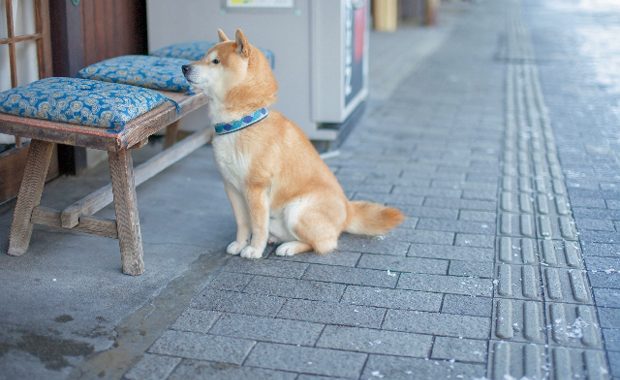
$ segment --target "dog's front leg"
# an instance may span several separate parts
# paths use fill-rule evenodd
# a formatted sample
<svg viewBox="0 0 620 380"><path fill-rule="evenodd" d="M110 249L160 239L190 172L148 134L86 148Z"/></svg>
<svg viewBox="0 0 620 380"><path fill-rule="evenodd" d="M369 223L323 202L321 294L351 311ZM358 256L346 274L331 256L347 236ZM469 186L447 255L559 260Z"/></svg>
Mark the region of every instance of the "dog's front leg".
<svg viewBox="0 0 620 380"><path fill-rule="evenodd" d="M226 248L227 253L234 255L238 255L248 244L250 237L250 220L245 199L233 186L226 182L225 183L225 189L233 209L233 211L236 221L237 227L236 240L230 243Z"/></svg>
<svg viewBox="0 0 620 380"><path fill-rule="evenodd" d="M250 245L244 248L241 252L241 256L245 258L260 258L265 250L268 239L269 231L269 207L268 192L266 187L258 185L248 185L246 192L248 209L250 215L252 235Z"/></svg>

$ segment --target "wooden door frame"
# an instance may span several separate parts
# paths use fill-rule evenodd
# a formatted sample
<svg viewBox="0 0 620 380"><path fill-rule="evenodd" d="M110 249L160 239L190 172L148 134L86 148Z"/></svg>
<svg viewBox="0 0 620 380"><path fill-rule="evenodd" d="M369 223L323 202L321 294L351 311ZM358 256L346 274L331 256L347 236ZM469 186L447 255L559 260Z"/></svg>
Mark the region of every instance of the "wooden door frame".
<svg viewBox="0 0 620 380"><path fill-rule="evenodd" d="M18 35L15 34L15 24L13 18L13 6L18 0L6 0L5 7L7 22L7 38L0 38L0 45L7 45L9 53L9 67L11 83L11 87L15 87L19 84L17 75L18 69L16 53L16 45L30 41L36 44L37 65L39 79L53 75L52 66L51 39L49 8L49 0L34 0L33 5L35 29L34 33ZM22 144L20 138L15 137L15 147L0 153L0 159L2 163L0 167L0 202L4 202L16 195L21 182L29 145ZM58 160L52 160L50 167L48 180L58 175Z"/></svg>

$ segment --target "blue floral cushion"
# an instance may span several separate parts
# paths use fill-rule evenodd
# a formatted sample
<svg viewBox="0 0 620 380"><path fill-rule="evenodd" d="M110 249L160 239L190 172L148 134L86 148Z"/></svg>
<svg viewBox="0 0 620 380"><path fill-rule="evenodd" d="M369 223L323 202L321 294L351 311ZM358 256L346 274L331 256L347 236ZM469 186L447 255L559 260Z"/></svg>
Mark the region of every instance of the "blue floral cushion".
<svg viewBox="0 0 620 380"><path fill-rule="evenodd" d="M106 60L93 64L82 69L78 72L78 76L82 78L127 84L159 90L164 90L178 92L190 92L190 85L186 80L182 72L181 66L191 62L185 59L137 55L127 55Z"/></svg>
<svg viewBox="0 0 620 380"><path fill-rule="evenodd" d="M215 43L208 41L196 41L192 42L172 44L149 53L154 56L181 58L193 61L201 59L205 54ZM272 69L275 67L275 58L272 51L265 49L260 49L269 61Z"/></svg>
<svg viewBox="0 0 620 380"><path fill-rule="evenodd" d="M166 97L155 91L133 86L82 79L53 77L36 81L27 85L0 92L0 112L25 117L75 124L106 128L111 132L120 132L129 121L167 101Z"/></svg>

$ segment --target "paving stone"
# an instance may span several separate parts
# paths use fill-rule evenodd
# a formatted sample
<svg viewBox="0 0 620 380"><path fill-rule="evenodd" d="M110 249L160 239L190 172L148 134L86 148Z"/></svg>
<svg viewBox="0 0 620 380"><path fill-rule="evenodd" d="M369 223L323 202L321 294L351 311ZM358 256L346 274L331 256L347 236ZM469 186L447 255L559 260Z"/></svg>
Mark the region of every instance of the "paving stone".
<svg viewBox="0 0 620 380"><path fill-rule="evenodd" d="M620 244L608 244L600 243L584 242L580 242L583 249L584 256L599 256L616 257L620 257Z"/></svg>
<svg viewBox="0 0 620 380"><path fill-rule="evenodd" d="M452 363L442 360L433 360L395 356L377 355L370 355L362 376L365 379L374 379L379 378L400 380L398 379L438 379L461 378L466 379L483 378L486 372L485 367L479 364Z"/></svg>
<svg viewBox="0 0 620 380"><path fill-rule="evenodd" d="M282 380L295 380L297 375L294 373L251 367L244 367L230 364L191 360L186 359L177 367L168 379L171 380L201 379L235 380L242 379L259 379Z"/></svg>
<svg viewBox="0 0 620 380"><path fill-rule="evenodd" d="M494 379L502 379L511 378L520 379L524 378L533 379L542 379L548 377L548 372L545 368L547 358L544 345L528 344L520 343L491 341L490 345L489 360L488 359L489 366L488 377Z"/></svg>
<svg viewBox="0 0 620 380"><path fill-rule="evenodd" d="M419 244L412 244L407 255L417 257L423 257L439 259L478 261L494 262L494 250L492 249L481 247L445 246L441 245Z"/></svg>
<svg viewBox="0 0 620 380"><path fill-rule="evenodd" d="M228 291L216 290L208 288L192 300L190 307L198 309L228 312L233 312L272 316L276 314L284 303L285 299L268 295L251 294Z"/></svg>
<svg viewBox="0 0 620 380"><path fill-rule="evenodd" d="M348 286L342 299L342 302L360 305L380 307L395 309L406 309L426 311L439 311L442 303L442 295L437 293L432 293L401 289L391 289L370 287L352 286Z"/></svg>
<svg viewBox="0 0 620 380"><path fill-rule="evenodd" d="M610 270L609 269L606 271L589 272L588 276L591 286L597 288L601 288L620 289L620 274L617 272L606 272Z"/></svg>
<svg viewBox="0 0 620 380"><path fill-rule="evenodd" d="M289 279L274 277L266 277L256 276L244 290L249 293L283 297L308 299L313 300L338 301L344 292L345 285L332 283L305 280Z"/></svg>
<svg viewBox="0 0 620 380"><path fill-rule="evenodd" d="M549 300L555 302L567 302L588 304L593 302L589 290L589 286L585 271L576 269L568 269L547 267L543 269L542 278L545 297Z"/></svg>
<svg viewBox="0 0 620 380"><path fill-rule="evenodd" d="M606 208L605 201L601 198L590 198L582 197L571 195L570 199L572 204L579 207L598 208Z"/></svg>
<svg viewBox="0 0 620 380"><path fill-rule="evenodd" d="M583 263L580 246L577 242L554 240L540 240L539 243L540 260L548 266L558 267L583 268Z"/></svg>
<svg viewBox="0 0 620 380"><path fill-rule="evenodd" d="M496 216L495 212L477 211L465 210L461 210L459 214L459 219L462 220L474 221L490 223L490 224L495 225L496 220Z"/></svg>
<svg viewBox="0 0 620 380"><path fill-rule="evenodd" d="M483 339L487 339L490 333L491 326L489 317L485 318L479 317L448 314L397 310L388 310L382 329L421 333L459 337L463 337Z"/></svg>
<svg viewBox="0 0 620 380"><path fill-rule="evenodd" d="M415 206L403 206L402 209L409 215L421 218L423 217L428 218L448 219L452 220L456 220L458 216L458 209L443 208L437 207Z"/></svg>
<svg viewBox="0 0 620 380"><path fill-rule="evenodd" d="M620 328L616 328L612 329L601 329L604 338L605 344L607 349L611 351L620 351Z"/></svg>
<svg viewBox="0 0 620 380"><path fill-rule="evenodd" d="M337 376L356 378L360 375L367 358L367 354L340 351L320 348L302 347L268 343L258 343L246 361L245 365L266 368L288 371L292 371L313 374Z"/></svg>
<svg viewBox="0 0 620 380"><path fill-rule="evenodd" d="M581 218L577 220L577 226L579 230L594 230L611 231L615 231L614 225L611 221L607 220L594 219L588 218Z"/></svg>
<svg viewBox="0 0 620 380"><path fill-rule="evenodd" d="M492 309L492 299L490 298L467 295L445 294L441 312L445 314L470 315L473 316L481 316L485 317L491 315Z"/></svg>
<svg viewBox="0 0 620 380"><path fill-rule="evenodd" d="M313 323L281 319L277 318L250 316L238 314L224 314L210 330L211 334L228 336L247 339L280 343L303 345L313 345L316 341L321 333L324 325Z"/></svg>
<svg viewBox="0 0 620 380"><path fill-rule="evenodd" d="M242 291L245 287L251 280L254 275L236 273L224 272L220 272L213 280L209 285L211 288L223 290Z"/></svg>
<svg viewBox="0 0 620 380"><path fill-rule="evenodd" d="M482 363L486 363L487 347L487 342L482 340L463 339L446 337L436 337L433 347L431 357L437 359L443 359Z"/></svg>
<svg viewBox="0 0 620 380"><path fill-rule="evenodd" d="M494 270L492 262L476 262L457 260L451 260L448 274L456 276L474 277L489 278L493 278L494 274Z"/></svg>
<svg viewBox="0 0 620 380"><path fill-rule="evenodd" d="M541 282L540 277L539 268L531 265L514 265L502 263L497 265L496 274L496 280L495 293L496 297L523 299L542 300Z"/></svg>
<svg viewBox="0 0 620 380"><path fill-rule="evenodd" d="M327 376L313 375L302 374L296 379L299 380L344 380L344 378L338 377Z"/></svg>
<svg viewBox="0 0 620 380"><path fill-rule="evenodd" d="M620 270L620 257L586 257L585 260L589 272L603 272L611 275L618 274L618 270Z"/></svg>
<svg viewBox="0 0 620 380"><path fill-rule="evenodd" d="M620 243L620 233L615 232L603 231L597 231L585 230L580 232L580 239L587 242L602 243L612 244L616 244Z"/></svg>
<svg viewBox="0 0 620 380"><path fill-rule="evenodd" d="M441 180L431 180L431 187L449 188L458 189L467 189L471 190L482 189L491 190L496 188L497 185L486 182L475 182L467 181L469 182L459 181Z"/></svg>
<svg viewBox="0 0 620 380"><path fill-rule="evenodd" d="M475 247L490 248L494 248L494 235L484 235L470 234L458 233L456 236L455 245L460 246Z"/></svg>
<svg viewBox="0 0 620 380"><path fill-rule="evenodd" d="M620 377L620 352L609 352L608 354L610 370L611 371L611 375L615 377Z"/></svg>
<svg viewBox="0 0 620 380"><path fill-rule="evenodd" d="M601 327L606 328L617 328L617 326L620 326L620 308L614 308L598 307L597 310L599 316L600 324L601 322Z"/></svg>
<svg viewBox="0 0 620 380"><path fill-rule="evenodd" d="M333 303L293 299L287 301L282 310L278 313L278 317L291 319L302 320L320 323L346 325L350 326L371 327L377 328L381 326L386 309L365 306Z"/></svg>
<svg viewBox="0 0 620 380"><path fill-rule="evenodd" d="M482 200L497 201L497 189L493 188L491 189L469 189L463 191L463 198L466 199Z"/></svg>
<svg viewBox="0 0 620 380"><path fill-rule="evenodd" d="M408 272L417 273L444 274L447 272L448 264L448 260L442 260L412 257L401 257L367 254L363 254L357 266L361 268L371 268L386 271Z"/></svg>
<svg viewBox="0 0 620 380"><path fill-rule="evenodd" d="M383 193L387 194L392 192L393 186L390 184L381 184L375 183L377 184L362 184L350 185L343 188L347 191L350 191L366 193L377 194Z"/></svg>
<svg viewBox="0 0 620 380"><path fill-rule="evenodd" d="M610 209L620 209L620 200L606 200L606 206Z"/></svg>
<svg viewBox="0 0 620 380"><path fill-rule="evenodd" d="M475 200L471 200L435 197L427 197L424 202L424 206L445 208L460 209L476 210L489 211L494 211L496 208L496 203L492 201Z"/></svg>
<svg viewBox="0 0 620 380"><path fill-rule="evenodd" d="M620 290L616 289L594 288L593 291L597 306L604 307L620 308Z"/></svg>
<svg viewBox="0 0 620 380"><path fill-rule="evenodd" d="M124 375L124 378L130 380L154 380L167 378L170 374L181 361L181 358L157 355L150 354L146 353L134 367Z"/></svg>
<svg viewBox="0 0 620 380"><path fill-rule="evenodd" d="M455 234L451 232L440 231L420 230L410 230L405 233L401 233L398 237L403 240L413 243L443 244L448 245L452 245L454 241Z"/></svg>
<svg viewBox="0 0 620 380"><path fill-rule="evenodd" d="M281 277L301 278L309 264L299 262L289 261L282 262L277 260L263 259L265 260L249 260L238 257L231 257L223 269L229 272L245 273L250 274Z"/></svg>
<svg viewBox="0 0 620 380"><path fill-rule="evenodd" d="M180 315L171 327L172 329L186 331L201 332L206 333L211 327L216 320L220 317L221 313L207 310L200 310L189 308Z"/></svg>
<svg viewBox="0 0 620 380"><path fill-rule="evenodd" d="M362 328L338 326L327 326L323 332L316 346L350 351L416 357L427 357L430 352L432 344L432 336L398 332Z"/></svg>
<svg viewBox="0 0 620 380"><path fill-rule="evenodd" d="M388 239L368 238L350 235L342 235L339 241L339 251L347 251L371 253L384 254L390 255L405 256L410 244L406 242Z"/></svg>
<svg viewBox="0 0 620 380"><path fill-rule="evenodd" d="M616 220L620 219L620 209L598 209L578 207L573 207L571 211L574 217L578 219L581 218L607 219Z"/></svg>
<svg viewBox="0 0 620 380"><path fill-rule="evenodd" d="M489 234L495 233L495 226L488 223L481 222L454 220L431 219L421 218L416 226L416 229L423 230L441 231L460 232L470 233Z"/></svg>
<svg viewBox="0 0 620 380"><path fill-rule="evenodd" d="M399 208L403 205L412 206L412 205L419 206L423 204L424 198L423 196L419 196L408 194L400 194L378 193L371 193L359 192L354 195L352 199L355 200L370 201L384 203Z"/></svg>
<svg viewBox="0 0 620 380"><path fill-rule="evenodd" d="M315 253L309 253L299 254L292 256L276 256L270 257L270 259L288 261L296 261L310 263L330 265L339 265L352 267L356 265L362 253L342 251L340 249L339 251L324 255L319 255Z"/></svg>
<svg viewBox="0 0 620 380"><path fill-rule="evenodd" d="M522 301L510 299L497 299L495 302L494 314L495 322L493 326L493 336L498 339L523 342L544 343L545 339L545 308L542 303L533 301Z"/></svg>
<svg viewBox="0 0 620 380"><path fill-rule="evenodd" d="M601 348L601 341L600 330L596 318L596 310L590 306L566 304L552 303L547 305L547 310L549 322L548 328L550 336L550 344L555 345L581 347L588 348Z"/></svg>
<svg viewBox="0 0 620 380"><path fill-rule="evenodd" d="M480 296L492 296L493 286L491 279L485 279L469 277L460 277L441 275L413 274L408 273L403 273L400 277L397 287L400 288L435 292L461 294Z"/></svg>
<svg viewBox="0 0 620 380"><path fill-rule="evenodd" d="M449 189L437 188L423 187L419 188L407 186L400 186L398 185L394 187L393 192L395 194L403 194L419 196L449 197L450 198L460 198L462 194L462 191L458 189Z"/></svg>
<svg viewBox="0 0 620 380"><path fill-rule="evenodd" d="M219 361L234 364L241 364L254 345L255 341L188 332L168 330L153 344L149 350L152 353L193 359Z"/></svg>
<svg viewBox="0 0 620 380"><path fill-rule="evenodd" d="M557 379L586 378L590 378L603 379L608 378L608 370L605 364L605 356L602 351L594 350L586 350L570 349L563 347L551 348L549 356L551 360L550 371L550 377ZM609 364L613 364L612 359Z"/></svg>
<svg viewBox="0 0 620 380"><path fill-rule="evenodd" d="M346 284L385 287L394 288L399 277L394 273L389 273L383 270L379 270L343 267L311 264L303 277L304 279L311 280L325 281L335 283L342 283Z"/></svg>
<svg viewBox="0 0 620 380"><path fill-rule="evenodd" d="M528 214L522 214L502 212L499 217L500 234L505 236L522 237L535 238L537 234L535 229L536 227L533 216ZM551 237L551 232L549 232L545 237Z"/></svg>

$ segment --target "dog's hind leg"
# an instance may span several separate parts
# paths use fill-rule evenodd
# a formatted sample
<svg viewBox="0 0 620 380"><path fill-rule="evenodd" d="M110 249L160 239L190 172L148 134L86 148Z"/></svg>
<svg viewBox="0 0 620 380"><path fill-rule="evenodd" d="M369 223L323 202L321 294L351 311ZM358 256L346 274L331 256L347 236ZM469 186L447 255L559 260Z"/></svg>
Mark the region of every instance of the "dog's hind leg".
<svg viewBox="0 0 620 380"><path fill-rule="evenodd" d="M343 228L346 216L346 210L345 206L341 207L339 202L324 202L317 204L308 203L301 209L289 214L287 224L292 234L296 237L298 241L283 244L281 253L290 252L288 255L314 250L316 253L323 254L331 252L337 248L338 238Z"/></svg>
<svg viewBox="0 0 620 380"><path fill-rule="evenodd" d="M312 246L306 243L299 241L291 241L282 244L278 246L275 252L277 256L292 256L299 253L308 252L313 250Z"/></svg>

